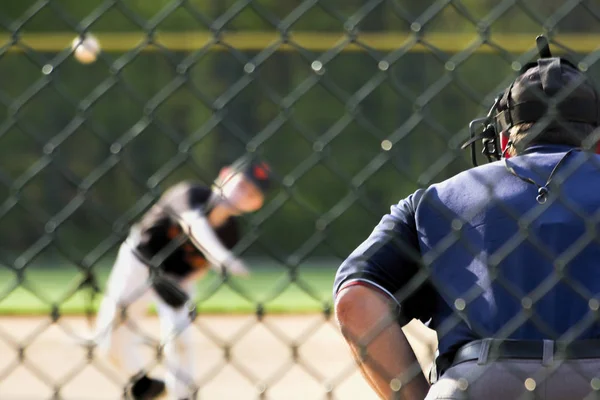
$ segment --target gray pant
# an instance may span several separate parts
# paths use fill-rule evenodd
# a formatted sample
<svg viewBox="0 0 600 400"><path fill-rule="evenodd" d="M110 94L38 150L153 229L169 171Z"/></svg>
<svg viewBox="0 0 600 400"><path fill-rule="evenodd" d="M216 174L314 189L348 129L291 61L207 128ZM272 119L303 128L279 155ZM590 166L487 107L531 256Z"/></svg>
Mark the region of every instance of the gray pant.
<svg viewBox="0 0 600 400"><path fill-rule="evenodd" d="M564 361L552 360L543 362L542 360L514 360L506 359L493 362L469 361L458 364L448 369L429 391L426 400L442 399L451 400L475 399L494 400L532 399L541 400L584 400L600 399L600 359L568 360Z"/></svg>

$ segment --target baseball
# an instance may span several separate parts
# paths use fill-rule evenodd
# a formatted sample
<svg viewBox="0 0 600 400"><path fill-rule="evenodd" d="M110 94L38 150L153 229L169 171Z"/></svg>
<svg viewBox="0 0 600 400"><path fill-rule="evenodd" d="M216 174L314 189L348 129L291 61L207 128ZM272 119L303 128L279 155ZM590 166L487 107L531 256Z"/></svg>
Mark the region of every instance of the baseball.
<svg viewBox="0 0 600 400"><path fill-rule="evenodd" d="M85 34L83 38L80 36L75 38L72 43L72 46L74 53L75 58L80 62L84 64L88 64L94 62L101 50L100 45L98 41L93 35L89 34Z"/></svg>

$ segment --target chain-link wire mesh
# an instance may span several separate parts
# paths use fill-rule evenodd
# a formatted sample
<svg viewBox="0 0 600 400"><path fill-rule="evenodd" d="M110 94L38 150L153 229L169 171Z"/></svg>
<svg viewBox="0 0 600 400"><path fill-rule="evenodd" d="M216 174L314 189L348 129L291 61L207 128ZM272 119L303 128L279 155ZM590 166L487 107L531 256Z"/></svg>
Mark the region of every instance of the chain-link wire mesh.
<svg viewBox="0 0 600 400"><path fill-rule="evenodd" d="M469 155L458 148L468 137L468 121L486 112L496 95L510 83L524 64L537 57L534 35L545 32L555 53L567 56L592 78L599 78L600 5L593 0L499 1L308 0L299 2L260 0L157 0L150 2L130 0L38 0L0 4L0 106L5 118L0 128L1 258L2 265L0 346L5 356L0 366L0 398L118 398L128 394L127 377L105 361L89 334L116 252L132 227L168 187L189 178L211 185L221 168L246 153L257 154L271 165L275 184L261 211L241 217L244 236L233 250L250 264L253 274L247 281L213 273L200 281L195 299L198 315L189 328L197 369L192 376L177 375L203 398L366 398L374 395L359 376L334 322L331 289L336 267L368 234L390 205L421 187L438 182L470 167ZM145 344L145 370L157 374L176 367L164 363L165 341L160 342L160 328L153 318L129 319L123 315L128 330ZM562 278L597 311L599 302L577 282L564 276L547 280L529 294L515 289L500 275L496 277L523 305L524 313L499 335L506 337L530 317L536 302ZM588 244L598 239L592 227L561 255L544 247L525 227L516 241L528 240L535 249L565 266ZM426 329L413 323L406 328L423 369L429 369L436 341ZM75 59L71 41L94 34L103 48L95 62L85 65ZM455 305L459 312L480 294L475 287ZM495 260L501 261L513 248L508 244ZM575 215L588 215L575 206L564 203ZM581 321L581 330L596 320ZM534 387L546 378L535 376Z"/></svg>

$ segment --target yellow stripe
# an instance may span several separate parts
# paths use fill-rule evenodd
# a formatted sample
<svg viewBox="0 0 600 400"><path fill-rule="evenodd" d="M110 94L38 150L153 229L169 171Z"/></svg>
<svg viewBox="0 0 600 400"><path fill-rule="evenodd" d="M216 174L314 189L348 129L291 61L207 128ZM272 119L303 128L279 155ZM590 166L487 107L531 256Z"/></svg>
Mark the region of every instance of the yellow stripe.
<svg viewBox="0 0 600 400"><path fill-rule="evenodd" d="M280 51L289 51L295 47L283 43L278 32L250 31L223 33L221 41L239 50L250 51L259 51L276 44ZM154 37L157 43L173 51L194 51L209 45L212 50L222 50L226 48L216 43L216 38L209 32L203 31L189 32L167 32L159 33ZM328 32L297 32L289 36L290 40L297 46L313 51L327 51L345 43L343 51L361 51L363 46L346 42L350 40L344 33ZM156 51L158 47L147 44L148 38L144 32L101 33L95 34L100 42L103 50L109 52L122 52L131 50L143 44L143 51ZM44 52L56 52L68 48L76 35L72 33L60 32L40 32L38 33L25 33L20 36L19 42L37 51ZM450 53L459 52L468 48L479 40L479 36L475 33L432 32L423 35L423 41L439 50ZM377 50L387 52L396 50L416 39L411 33L388 32L359 33L356 41ZM522 53L535 48L535 34L523 33L493 33L490 40L507 51L514 53ZM555 38L559 43L576 52L587 53L600 49L600 34L561 34ZM9 51L22 51L21 46L12 44L12 39L7 35L0 35L0 46L10 46ZM425 45L417 44L409 48L411 52L422 52L429 51ZM496 51L490 46L482 45L475 51L487 53ZM552 46L553 51L557 53L562 52L558 47Z"/></svg>

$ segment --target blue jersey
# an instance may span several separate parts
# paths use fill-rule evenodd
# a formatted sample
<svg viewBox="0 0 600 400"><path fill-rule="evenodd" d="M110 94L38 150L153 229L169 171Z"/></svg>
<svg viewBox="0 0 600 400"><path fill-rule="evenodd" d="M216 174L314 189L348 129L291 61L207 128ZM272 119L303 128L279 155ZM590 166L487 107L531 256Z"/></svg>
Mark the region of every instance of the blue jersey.
<svg viewBox="0 0 600 400"><path fill-rule="evenodd" d="M386 293L398 303L405 322L417 317L437 331L440 354L451 353L466 342L482 338L539 339L568 340L600 337L598 310L600 295L600 156L576 151L563 160L550 183L546 204L537 202L538 187L517 177L500 161L471 169L443 182L418 191L391 208L390 214L384 216L370 236L341 265L336 276L334 292L350 282L361 281ZM506 160L517 175L544 186L552 171L570 148L565 146L545 145L530 147L523 155Z"/></svg>

